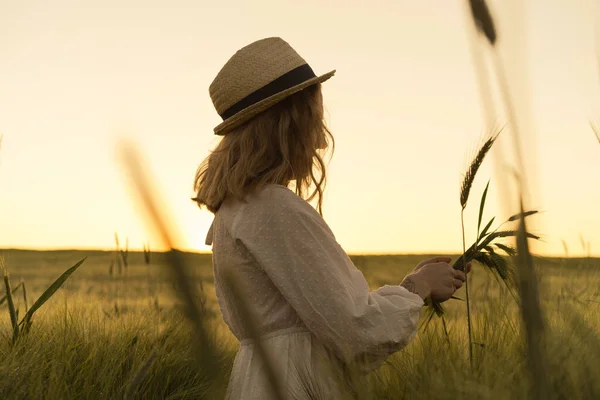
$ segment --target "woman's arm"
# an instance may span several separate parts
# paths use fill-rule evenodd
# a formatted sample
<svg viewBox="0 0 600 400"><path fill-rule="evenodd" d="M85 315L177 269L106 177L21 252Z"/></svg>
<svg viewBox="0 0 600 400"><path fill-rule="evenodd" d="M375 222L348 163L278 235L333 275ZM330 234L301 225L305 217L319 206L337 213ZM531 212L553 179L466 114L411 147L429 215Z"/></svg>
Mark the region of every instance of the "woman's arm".
<svg viewBox="0 0 600 400"><path fill-rule="evenodd" d="M376 368L392 353L399 350L408 344L415 334L425 293L416 294L409 289L419 292L410 279L402 286L385 286L371 292L364 277L337 242L321 217L309 204L287 189L277 188L260 197L260 201L249 203L241 210L233 229L239 245L244 247L255 259L300 317L311 332L340 358L346 362L362 359L372 368Z"/></svg>

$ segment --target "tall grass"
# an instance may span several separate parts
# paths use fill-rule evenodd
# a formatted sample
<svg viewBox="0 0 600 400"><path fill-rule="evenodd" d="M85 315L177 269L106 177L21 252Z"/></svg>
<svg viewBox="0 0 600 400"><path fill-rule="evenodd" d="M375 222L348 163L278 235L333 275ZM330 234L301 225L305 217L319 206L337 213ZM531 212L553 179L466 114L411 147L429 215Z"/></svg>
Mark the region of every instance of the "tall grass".
<svg viewBox="0 0 600 400"><path fill-rule="evenodd" d="M131 280L130 293L136 293L138 306L129 308L128 312L106 318L101 309L111 306L110 295L101 294L105 261L110 255L90 255L85 266L72 276L68 289L69 305L67 310L55 299L44 306L43 312L35 315L35 325L29 334L21 337L14 346L10 342L10 321L5 305L1 308L0 337L6 336L8 340L0 340L0 399L19 399L54 398L121 399L137 378L140 383L130 399L223 399L237 344L216 312L207 314L207 325L214 333L216 350L222 362L214 366L220 379L213 383L195 355L193 343L198 339L193 327L179 306L170 306L166 296L162 312L146 307L144 279ZM486 273L472 276L471 286L474 368L470 370L466 347L468 337L463 303L446 304L445 318L452 340L448 342L440 323L433 322L426 332L420 331L407 348L391 356L381 368L355 383L361 391L357 399L531 399L527 346L520 320L520 305L496 287L488 287ZM534 258L534 263L543 270L547 291L540 290L540 306L545 310L548 399L591 399L600 396L598 336L600 329L600 305L586 300L599 300L596 287L600 277L600 259ZM355 256L361 260L367 260L369 267L360 269L374 288L383 282L393 284L399 272L407 274L418 260L429 256ZM185 255L187 265L197 265L205 277L211 274L208 255ZM51 253L43 253L25 270L17 268L17 264L26 265L11 257L15 276L36 273L34 265L54 257ZM44 290L44 281L61 269L62 258L46 265L50 270L32 291L28 284L28 294ZM144 273L143 254L131 253L130 274L141 277ZM165 252L156 252L154 257L157 269L169 268ZM214 289L211 285L207 293L209 308L217 308ZM137 375L154 351L156 355L144 376ZM14 296L16 308L22 304L21 296ZM96 289L89 295L85 284L93 285ZM77 252L68 258L81 258Z"/></svg>
<svg viewBox="0 0 600 400"><path fill-rule="evenodd" d="M50 285L33 304L30 309L28 307L25 285L22 281L20 285L24 294L25 314L19 322L18 310L15 306L15 302L12 295L14 291L11 288L9 276L7 268L4 263L4 259L0 257L0 265L3 271L5 293L5 297L7 301L13 334L12 339L13 345L24 334L28 334L31 327L33 315L47 302L66 281L70 276L74 272L82 265L86 258L83 259L67 270Z"/></svg>

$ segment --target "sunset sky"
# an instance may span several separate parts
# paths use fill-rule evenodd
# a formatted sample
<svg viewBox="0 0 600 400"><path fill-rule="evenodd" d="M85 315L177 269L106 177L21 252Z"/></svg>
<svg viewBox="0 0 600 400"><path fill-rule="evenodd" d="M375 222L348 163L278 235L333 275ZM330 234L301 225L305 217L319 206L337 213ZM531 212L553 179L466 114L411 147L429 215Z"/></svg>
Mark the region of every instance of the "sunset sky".
<svg viewBox="0 0 600 400"><path fill-rule="evenodd" d="M211 130L221 121L210 101L207 88L223 64L242 46L264 37L279 36L290 43L320 74L336 68L337 74L323 85L329 125L336 139L336 151L331 161L323 214L341 244L349 253L458 253L461 249L459 186L462 173L490 123L485 117L471 51L472 29L463 1L374 0L370 1L307 0L291 2L270 0L242 1L66 0L17 2L0 0L0 133L3 137L0 153L0 248L112 248L114 231L129 238L133 248L152 238L127 185L126 174L116 155L118 139L124 135L134 141L142 151L175 226L183 235L182 248L209 251L203 241L213 216L190 201L195 170L219 139ZM549 255L564 254L561 239L567 242L571 256L581 254L580 234L591 243L592 254L600 255L600 146L589 126L590 119L600 120L600 67L596 53L600 7L597 0L553 0L507 1L489 2L498 23L500 54L508 73L523 136L531 194L528 206L544 210L531 224L545 241L535 251ZM488 179L492 179L486 216L506 217L515 206L502 201L499 172L508 174L504 157L512 148L509 134L503 136L478 176L467 211L468 240L473 240L479 198ZM508 122L501 112L496 119L499 127Z"/></svg>

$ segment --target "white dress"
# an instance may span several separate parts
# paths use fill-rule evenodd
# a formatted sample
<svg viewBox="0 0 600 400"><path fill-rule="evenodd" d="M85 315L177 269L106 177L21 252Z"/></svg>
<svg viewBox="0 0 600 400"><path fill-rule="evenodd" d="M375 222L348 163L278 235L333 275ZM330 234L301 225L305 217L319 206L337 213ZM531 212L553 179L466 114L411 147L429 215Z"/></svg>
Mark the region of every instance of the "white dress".
<svg viewBox="0 0 600 400"><path fill-rule="evenodd" d="M333 385L330 370L360 358L364 370L371 370L380 366L388 356L406 346L415 335L423 299L400 286L384 286L371 292L364 277L337 242L325 221L311 205L285 186L270 184L256 194L248 196L244 202L228 198L217 212L206 239L207 244L212 246L214 275L217 298L224 320L240 342L240 348L235 358L227 393L227 400L266 400L274 398L252 341L229 288L223 281L223 271L234 272L242 286L245 303L253 312L266 349L289 399L338 398L340 389Z"/></svg>

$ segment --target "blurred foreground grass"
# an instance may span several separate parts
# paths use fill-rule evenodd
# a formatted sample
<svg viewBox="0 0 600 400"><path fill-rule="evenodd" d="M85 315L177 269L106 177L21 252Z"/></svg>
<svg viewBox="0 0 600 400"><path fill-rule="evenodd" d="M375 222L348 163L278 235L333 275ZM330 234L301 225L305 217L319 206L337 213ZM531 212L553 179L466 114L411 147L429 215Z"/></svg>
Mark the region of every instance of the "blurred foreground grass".
<svg viewBox="0 0 600 400"><path fill-rule="evenodd" d="M41 252L9 250L3 252L14 285L24 279L30 301L38 297L45 288L68 267L87 255L87 260L35 317L30 334L11 347L10 323L5 304L0 308L0 399L120 399L136 372L154 351L156 357L135 398L152 399L223 398L229 372L228 368L220 372L219 382L207 382L202 370L211 366L198 366L189 347L194 335L172 295L172 289L165 276L165 254L152 253L152 265L145 265L143 253L129 253L129 266L121 275L108 273L115 252L61 251ZM444 334L438 318L404 350L390 357L381 369L369 375L364 383L376 399L475 399L501 399L528 398L527 363L518 311L513 299L482 268L474 267L470 289L475 348L474 371L469 368L465 305L459 301L449 301L446 306L449 339ZM599 282L600 260L589 258L578 259L538 258L536 262L541 280L541 298L548 326L547 350L552 398L587 399L600 397L600 291ZM185 257L198 284L202 279L212 326L226 364L230 368L238 342L231 336L218 311L213 285L210 254L185 253ZM354 263L364 274L372 288L387 284L397 284L417 263L431 255L405 256L352 256ZM14 295L17 307L24 309L23 297L18 292ZM463 297L463 289L456 295Z"/></svg>

